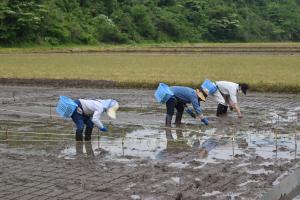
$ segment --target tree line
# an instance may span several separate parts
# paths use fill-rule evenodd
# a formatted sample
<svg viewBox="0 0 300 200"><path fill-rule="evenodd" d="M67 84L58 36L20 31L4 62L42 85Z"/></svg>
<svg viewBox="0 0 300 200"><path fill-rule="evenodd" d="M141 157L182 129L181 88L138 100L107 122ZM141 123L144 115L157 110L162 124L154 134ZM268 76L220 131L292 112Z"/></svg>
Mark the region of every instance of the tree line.
<svg viewBox="0 0 300 200"><path fill-rule="evenodd" d="M183 42L259 42L282 41L300 41L300 0L295 0L0 0L0 45L45 44L55 45L66 44L89 44L108 43L119 44L142 43Z"/></svg>

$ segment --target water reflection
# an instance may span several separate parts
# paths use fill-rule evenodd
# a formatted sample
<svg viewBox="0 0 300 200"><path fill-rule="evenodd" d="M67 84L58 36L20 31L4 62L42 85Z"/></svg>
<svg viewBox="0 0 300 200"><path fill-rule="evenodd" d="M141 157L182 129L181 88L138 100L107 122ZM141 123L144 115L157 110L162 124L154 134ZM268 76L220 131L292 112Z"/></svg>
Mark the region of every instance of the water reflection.
<svg viewBox="0 0 300 200"><path fill-rule="evenodd" d="M208 157L208 153L215 148L218 144L218 140L214 138L209 138L203 142L200 147L199 152L199 156L200 158L204 158Z"/></svg>
<svg viewBox="0 0 300 200"><path fill-rule="evenodd" d="M186 150L190 148L187 144L185 140L184 141L183 133L183 129L179 126L177 126L175 130L171 128L167 127L165 129L165 133L167 141L167 145L165 151L171 153L175 153L179 151Z"/></svg>
<svg viewBox="0 0 300 200"><path fill-rule="evenodd" d="M298 157L297 148L299 141L299 137L297 133L291 134L280 134L275 131L263 131L259 132L255 130L247 131L237 131L233 133L226 133L220 132L216 129L210 129L203 133L197 132L178 127L174 129L169 128L159 129L143 129L133 131L119 137L103 136L89 143L79 143L72 147L63 150L60 156L68 158L78 154L83 154L87 156L96 156L102 152L106 152L106 157L111 158L149 158L154 160L173 161L186 161L195 159L199 159L203 162L210 163L237 158L247 158L255 156L259 156L268 159L294 159Z"/></svg>
<svg viewBox="0 0 300 200"><path fill-rule="evenodd" d="M289 134L282 134L278 133L278 130L272 130L268 131L265 131L261 132L255 131L248 131L239 133L241 138L243 135L245 139L248 144L248 149L252 150L253 151L258 155L264 158L273 158L277 159L281 158L286 159L290 159L297 158L297 147L299 142L299 138L297 138L297 133Z"/></svg>
<svg viewBox="0 0 300 200"><path fill-rule="evenodd" d="M128 133L123 137L118 138L104 137L100 137L100 148L105 150L109 152L113 156L124 156L131 157L148 158L155 159L156 155L161 151L166 148L167 144L167 140L162 130L144 129L143 130L139 130Z"/></svg>

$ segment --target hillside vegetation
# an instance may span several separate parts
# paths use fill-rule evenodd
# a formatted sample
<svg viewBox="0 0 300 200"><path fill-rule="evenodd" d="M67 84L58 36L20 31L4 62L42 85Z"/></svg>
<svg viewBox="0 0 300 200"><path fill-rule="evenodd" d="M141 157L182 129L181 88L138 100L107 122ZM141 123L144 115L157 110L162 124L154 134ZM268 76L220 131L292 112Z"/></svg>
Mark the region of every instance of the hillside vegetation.
<svg viewBox="0 0 300 200"><path fill-rule="evenodd" d="M58 45L67 44L89 44L108 43L117 44L176 42L261 42L300 41L300 0L295 0L0 0L0 45L7 46L42 44Z"/></svg>

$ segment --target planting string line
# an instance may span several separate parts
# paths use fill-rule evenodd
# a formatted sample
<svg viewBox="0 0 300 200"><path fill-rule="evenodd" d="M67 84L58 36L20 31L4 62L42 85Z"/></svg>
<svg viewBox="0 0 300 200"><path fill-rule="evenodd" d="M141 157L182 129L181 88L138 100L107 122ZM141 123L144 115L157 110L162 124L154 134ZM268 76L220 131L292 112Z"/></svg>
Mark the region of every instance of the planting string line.
<svg viewBox="0 0 300 200"><path fill-rule="evenodd" d="M57 105L53 105L51 103L48 107L50 108L50 114L51 115L39 113L35 113L23 111L12 110L6 109L0 109L0 110L9 112L13 112L26 114L37 115L47 117L61 119L61 118L57 117L59 116L53 115L51 114L52 112L51 108L55 107ZM203 107L206 109L212 109L212 110L216 108L214 107ZM281 113L276 113L276 115L281 117L285 117L286 116L279 114ZM148 108L148 106L140 106L142 107L138 108L139 109ZM295 121L298 121L298 117L296 115L295 117ZM267 113L265 112L264 116L267 116ZM23 103L18 103L21 104L25 104ZM248 109L248 106L244 106L247 107ZM275 120L275 121L279 122L276 120ZM277 119L280 120L279 118ZM242 106L241 108L243 108ZM162 108L161 110L163 110ZM103 121L105 121L104 119ZM109 121L108 119L107 121ZM144 124L143 126L145 126Z"/></svg>
<svg viewBox="0 0 300 200"><path fill-rule="evenodd" d="M30 114L42 116L46 117L55 118L61 119L61 118L55 115L52 115L52 110L51 108L53 108L57 105L48 104L50 105L46 106L50 108L50 114L51 115L39 113L35 113L23 111L12 110L6 109L0 109L1 110L11 112L21 113L26 114ZM276 120L271 120L274 121L280 120L279 117L279 116L282 117L286 117L285 115L278 113L273 113L278 116L278 119ZM148 106L142 106L138 108L137 109L137 110L140 109L148 108ZM203 107L206 109L212 109L212 110L216 108L214 107ZM266 110L263 115L264 115L266 119L266 117L268 114ZM295 113L295 121L298 121L298 118ZM161 111L163 111L162 107L157 109L161 109ZM25 103L21 103L19 104L23 104ZM247 108L249 107L247 106L246 106ZM242 106L241 108L243 108Z"/></svg>
<svg viewBox="0 0 300 200"><path fill-rule="evenodd" d="M35 115L47 117L54 117L58 118L60 117L54 116L52 116L48 114L37 113L22 111L15 110L3 109L1 108L0 110L9 112L20 113L32 115Z"/></svg>
<svg viewBox="0 0 300 200"><path fill-rule="evenodd" d="M60 136L63 135L73 135L71 134L62 134L47 132L42 133L38 132L17 132L21 134L24 133L31 134L29 133L36 134L47 134ZM205 132L198 130L199 131L192 129L174 128L167 128L167 129L174 130L183 131L187 131L199 133L205 134ZM228 138L228 137L232 139L235 137L234 134L231 136L225 135L221 135L216 133L214 134L207 134L205 135L211 136L218 137L216 138L224 137ZM142 127L146 127L146 125L140 124L136 124L123 122L123 124L130 125L138 125ZM166 129L166 128L167 127L154 126L148 125L147 127L162 129ZM8 131L0 131L1 132L6 133L10 132L12 133L14 131L10 131L6 130ZM139 138L137 139L139 140L148 140L145 138ZM115 139L115 137L109 137L107 138ZM70 132L74 132L74 130L71 130L69 129ZM130 138L128 139L136 139L138 138ZM175 140L177 141L181 141L181 140ZM256 131L254 132L258 132L260 131ZM183 140L182 141L186 141L187 140ZM63 130L66 131L66 129ZM234 130L230 131L231 132ZM33 114L32 112L31 114ZM16 134L16 131L15 132Z"/></svg>
<svg viewBox="0 0 300 200"><path fill-rule="evenodd" d="M66 136L74 136L74 134L68 134L60 133L62 134L47 132L42 132L44 133L40 132L26 131L13 131L9 130L5 131L7 130L4 131L0 130L0 133L7 133L5 132L9 133L22 134L22 133L26 134L30 134L45 135L51 135ZM32 137L34 137L33 135Z"/></svg>
<svg viewBox="0 0 300 200"><path fill-rule="evenodd" d="M20 111L8 109L4 109L0 108L0 110L9 112L20 113L31 115L35 115L40 116L59 119L63 119L55 115L54 116L52 115L40 113L28 112L24 111ZM130 125L136 125L144 127L157 128L162 128L161 126L155 125L149 125L134 123L130 123L126 122L118 121L119 123L117 124ZM198 132L196 130L188 129L177 128L173 128L173 129L178 130L185 130L194 131ZM112 120L102 120L100 121L108 122L112 122ZM278 124L280 120L281 119L278 119ZM294 120L297 121L297 120L298 119Z"/></svg>
<svg viewBox="0 0 300 200"><path fill-rule="evenodd" d="M200 130L191 129L183 128L176 128L162 127L158 125L151 125L137 124L125 122L121 122L118 124L125 125L131 125L144 127L160 129L165 129L166 131L166 129L182 131L187 131L201 133L203 134L206 133ZM208 134L212 136L212 135L216 135L220 136L220 134ZM73 132L75 131L70 129L67 131ZM111 122L110 120L109 120L104 120L102 121ZM46 134L57 134L55 133L43 133ZM31 114L36 114L34 113L28 113ZM258 131L253 131L256 132L260 132ZM43 114L44 116L46 115L44 114ZM36 115L38 115L37 113ZM49 116L48 114L47 116ZM64 130L66 130L65 128Z"/></svg>
<svg viewBox="0 0 300 200"><path fill-rule="evenodd" d="M130 125L146 127L153 128L163 129L167 127L162 127L158 125L147 125L143 124L133 123L118 121L118 124L125 125ZM27 114L35 116L35 115L38 116L51 117L51 115L47 114L37 113L31 112L27 112L14 110L2 109L0 107L0 110L9 112L20 113ZM188 129L178 128L170 128L173 130L191 131L195 132L204 133L199 130ZM102 120L100 121L107 122L114 122L111 120ZM56 116L52 116L52 117L57 119L61 119L60 117Z"/></svg>
<svg viewBox="0 0 300 200"><path fill-rule="evenodd" d="M73 139L63 138L65 139L60 139L48 140L50 139L45 140L39 139L41 140L33 140L35 139L29 140L14 140L10 139L2 140L8 142L12 141L19 142L57 142L74 141ZM220 141L226 141L226 143L231 142L229 141L234 141L234 138L231 138L227 136L226 138L218 139ZM134 141L149 140L146 138L137 138L127 137L126 138L132 140L130 141ZM14 132L17 133L22 133L20 134L26 133L30 133L44 135L48 134L49 135L49 133L30 132ZM185 142L188 140L186 139L174 139L168 140L167 138L167 142L170 141L175 141L179 142L181 141ZM270 150L256 149L256 151L267 152L274 152L274 150ZM74 134L60 134L50 133L50 134L55 135L61 136L62 135L72 136ZM115 137L105 136L103 136L107 139L116 139ZM275 146L273 145L264 145L264 148L271 147ZM228 150L228 148L217 148L220 150ZM14 133L11 131L0 131L0 132L5 133L11 132ZM242 150L244 148L239 148L233 147L238 150ZM31 138L34 137L40 137L38 136L27 136ZM222 135L216 135L219 137L225 137ZM295 133L295 143L296 141L296 137L297 133ZM206 139L199 139L199 141L205 140ZM161 138L152 138L158 140ZM295 153L297 151L296 147L295 149ZM9 135L12 137L15 135ZM197 138L194 138L194 140L197 140ZM295 145L296 146L297 146L296 142ZM98 142L100 142L99 139ZM277 146L279 145L274 145Z"/></svg>
<svg viewBox="0 0 300 200"><path fill-rule="evenodd" d="M31 101L32 102L19 102L21 103L11 102L10 103L8 102L3 104L3 103L1 104L6 106L17 105L26 105L27 103L40 105L44 103L39 102L35 102ZM154 104L147 104L135 103L138 105L142 105L139 107L133 107L133 108L140 109L144 108L148 108L152 106L154 106L158 108L159 109L164 110L164 106L157 106L159 105L152 103ZM212 109L212 110L217 108L217 104L216 106L206 106L202 105L200 106L204 109ZM239 105L240 108L249 108L249 106L247 106ZM57 104L49 104L48 107L50 106L52 107L56 107ZM132 107L123 107L126 108L130 108ZM258 105L256 108L260 108ZM279 110L281 108L283 108L279 106ZM278 105L278 103L275 104ZM188 107L190 107L189 105ZM252 106L251 108L253 108Z"/></svg>
<svg viewBox="0 0 300 200"><path fill-rule="evenodd" d="M139 141L152 139L156 140L160 140L162 138L141 138L131 137L127 137L124 139L129 139L132 141ZM71 139L67 137L68 138L50 139L44 140L41 138L40 141L63 141L67 140L70 141L74 141L73 138ZM32 132L30 132L37 135L27 135L29 136L23 135L23 138L30 138L41 137L40 135L45 135L44 133ZM221 146L223 144L228 144L227 142L235 141L228 137L226 138L219 139L217 140L222 142ZM185 142L189 139L167 139L164 141L181 142ZM121 137L103 136L102 135L103 138L108 139L121 139ZM275 145L273 144L263 144L265 145L261 148L273 147ZM11 137L16 137L20 136L18 135L19 133L21 134L25 132L18 132L13 135L8 135ZM296 144L297 141L295 140L296 141L294 142L284 142L287 144ZM205 142L205 139L193 138L192 139L201 141L204 140ZM4 140L0 140L1 141L12 141L12 140L13 139L2 139ZM64 134L64 136L75 136L72 134ZM19 140L20 141L36 141L34 140ZM96 138L98 136L94 135L93 134L92 138ZM295 133L295 138L296 140L296 136L300 133ZM242 148L236 148L239 149L244 149ZM4 133L4 131L2 131L0 132ZM61 134L57 134L55 135L59 135ZM280 146L282 145L278 145L276 146ZM18 141L16 140L14 140L13 141Z"/></svg>
<svg viewBox="0 0 300 200"><path fill-rule="evenodd" d="M4 133L27 134L47 135L65 136L69 136L73 135L74 130L68 129L64 129L64 132L68 132L66 131L72 132L71 134L69 133L62 133L48 132L44 132L26 131L15 131L3 128L2 131L0 126L0 133ZM226 138L232 138L232 135L221 134L213 133L206 133L202 132L204 135L209 136L218 136L225 139ZM258 132L262 132L264 133L266 131L253 131L253 133L258 134L260 133ZM163 128L166 129L173 130L177 128ZM271 133L274 133L274 135L276 131L272 132L268 132L270 133L267 135L271 135ZM191 130L192 133L193 132L197 132L198 134L198 131ZM300 132L296 132L295 130L294 134L298 134ZM233 136L236 138L240 138L241 137ZM143 138L138 138L134 137L137 139L141 139ZM182 129L185 130L189 130L191 129ZM280 134L283 135L288 135L286 134ZM110 137L113 138L117 138L115 137ZM155 133L154 136L156 135ZM158 137L157 139L159 139Z"/></svg>
<svg viewBox="0 0 300 200"><path fill-rule="evenodd" d="M56 136L74 136L74 134L63 134L51 133L31 132L26 132L4 131L0 131L0 133L12 133L14 134L9 134L10 137L18 137L18 134L35 134L34 136L30 136L30 135L27 136L23 135L24 138L28 137L29 138L39 137L47 135ZM219 142L220 141L227 142L234 141L234 139L230 137L222 135L218 135L216 134L210 136L217 136ZM150 139L148 138L147 138L127 137L126 138L126 139L130 139L132 141L141 141L145 140L147 141ZM65 138L60 138L62 139L52 140L39 140L42 141L73 141L73 139ZM186 142L189 139L167 139L166 141ZM15 140L7 139L7 138L1 141L38 141L36 140ZM103 136L104 138L109 139L117 139L117 137L107 136ZM205 141L206 139L195 138L191 138L194 140ZM294 134L295 138L295 143L296 141L296 136L300 133L296 133ZM271 147L274 145L264 145L264 147ZM162 138L150 138L155 140L159 140ZM92 137L94 138L98 136L94 135ZM238 148L236 149L240 149L242 148ZM292 143L290 142L289 142L290 144Z"/></svg>
<svg viewBox="0 0 300 200"><path fill-rule="evenodd" d="M23 105L27 103L32 103L39 104L40 106L41 102L32 102L34 101L26 102L22 102L18 103L15 101L11 101L13 102L5 102L4 104L9 106L10 105ZM208 109L215 109L218 107L216 106L204 106L202 105L203 108ZM27 99L36 98L44 98L48 99L49 98L53 98L53 96L45 97L41 97L37 96L39 97L27 97ZM285 107L280 105L283 103L277 102L273 102L271 103L275 104L277 108L279 103L279 108ZM122 95L124 94L128 95L132 95L132 93L111 93L114 94L118 94ZM247 106L240 105L239 107L242 108L249 108L249 105ZM0 98L0 100L7 99L13 99L13 97L9 97L11 98ZM156 102L153 102L153 103L149 105L155 105L156 106L158 105ZM96 98L102 99L99 97L91 97L91 99L98 99ZM148 105L150 104L135 103L141 105ZM141 106L141 108L148 108L148 106ZM54 105L50 105L54 107L57 105L55 104ZM58 95L56 99L59 99L59 97ZM89 99L87 98L81 98L84 99ZM246 99L245 102L248 102ZM147 94L144 95L147 96ZM163 104L159 104L160 105L162 105ZM258 105L257 108L259 108ZM157 107L160 108L159 106ZM260 103L259 101L258 103ZM265 103L264 101L263 103ZM22 99L23 101L23 98Z"/></svg>
<svg viewBox="0 0 300 200"><path fill-rule="evenodd" d="M22 135L25 137L38 137L50 135L53 136L74 136L74 134L65 134L51 133L43 132L45 133L37 132L32 132L12 131L8 130L6 131L0 131L0 133L12 133L7 136L14 137L15 137L19 135L20 134L34 134L37 136L31 135L33 136L29 135L28 136ZM162 139L160 138L150 138L128 137L127 135L126 139L137 140L137 141L153 139L158 140ZM230 137L222 135L217 135L215 136L224 137L220 140L224 141L225 139L229 139ZM187 141L187 139L171 139L167 141ZM106 136L101 136L109 139L116 139L121 137L116 137L108 136L104 135ZM92 135L92 137L97 137L96 135ZM194 138L192 139L197 139L195 138Z"/></svg>
<svg viewBox="0 0 300 200"><path fill-rule="evenodd" d="M74 139L69 139L61 140L63 139L57 140L25 140L27 139L23 140L13 140L10 139L6 140L0 140L0 141L11 142L61 142L70 141L74 141Z"/></svg>
<svg viewBox="0 0 300 200"><path fill-rule="evenodd" d="M70 141L68 142L73 142L75 141L71 139L59 140L14 140L8 139L10 140L3 140L6 142L65 142ZM276 151L278 152L278 150L268 150L260 149L255 149L255 152L267 152L276 153ZM218 147L215 149L220 150L230 150L228 146L228 148L222 148ZM234 147L235 150L248 150L246 149L241 148L237 147ZM148 150L144 149L146 150L138 149L134 149L141 152L147 152ZM290 153L297 153L297 149L293 150L290 150L289 154ZM47 144L47 146L53 146L57 144L55 144ZM105 143L105 141L98 141L101 143ZM198 149L195 147L191 147L191 149ZM80 142L83 144L86 142ZM265 146L268 147L273 147L271 146ZM198 147L201 149L201 146ZM94 142L96 142L95 140ZM297 156L296 154L295 156Z"/></svg>
<svg viewBox="0 0 300 200"><path fill-rule="evenodd" d="M171 130L186 131L195 132L204 134L206 133L200 130L198 130L183 128L176 128L162 127L158 125L149 125L134 123L124 122L120 122L119 120L118 124L125 125L131 125L145 127L161 129L167 129L167 128ZM32 115L42 116L46 117L50 117L58 119L62 119L60 117L56 116L52 116L48 114L37 113L29 112L19 111L15 110L1 109L0 110L9 112L20 113ZM108 122L113 122L110 120L103 120L101 121ZM45 134L55 134L59 135L60 134L54 133L42 133ZM218 134L208 134L212 136L214 135L221 136ZM71 131L73 132L75 130L70 130L71 133Z"/></svg>
<svg viewBox="0 0 300 200"><path fill-rule="evenodd" d="M12 137L16 136L15 137L19 134L34 134L37 136L26 136L29 137L37 137L49 135L54 136L74 136L74 134L53 133L51 132L40 132L26 131L28 132L22 131L18 131L2 130L0 133L6 133L4 134L10 133L9 136ZM226 141L226 139L231 140L232 140L232 136L216 134L209 134L210 137L215 136L216 138L220 138L217 140ZM146 138L128 137L127 135L126 139L136 140L139 141L143 140L147 140L150 138ZM173 139L167 141L186 141L189 139L180 139L176 138L178 139ZM116 139L117 137L108 136L104 136L105 138L112 139ZM151 138L153 139L160 140L160 138ZM196 138L191 138L196 140L198 139ZM96 137L96 135L91 136L94 137ZM200 141L202 140L201 138ZM295 134L297 134L296 132ZM25 135L24 137L26 137Z"/></svg>
<svg viewBox="0 0 300 200"><path fill-rule="evenodd" d="M76 142L73 140L69 140L65 139L67 140L6 140L6 142L67 142L65 141ZM275 151L273 150L267 150L259 149L255 149L255 151L260 152L271 152L275 153ZM219 148L218 146L217 150L231 150L228 148ZM246 149L235 147L235 150L244 150ZM147 151L149 150L144 150L138 149L138 151L148 152ZM54 146L56 144L53 144L49 145L51 144L47 145L48 146L52 146L50 145ZM195 148L196 147L191 147L191 149ZM80 142L83 144L86 142ZM104 141L100 141L103 143L104 143ZM296 151L292 151L293 153ZM137 150L136 148L135 150Z"/></svg>

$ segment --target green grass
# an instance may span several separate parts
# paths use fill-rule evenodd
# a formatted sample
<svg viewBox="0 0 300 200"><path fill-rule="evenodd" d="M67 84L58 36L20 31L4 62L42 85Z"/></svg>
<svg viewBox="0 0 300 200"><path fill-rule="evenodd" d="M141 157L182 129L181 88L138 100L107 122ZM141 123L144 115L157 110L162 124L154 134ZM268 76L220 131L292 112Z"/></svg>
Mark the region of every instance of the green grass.
<svg viewBox="0 0 300 200"><path fill-rule="evenodd" d="M110 80L117 81L119 86L152 87L159 82L165 82L170 84L185 85L196 87L206 78L213 80L228 80L238 82L246 82L252 84L252 91L289 92L300 92L300 56L268 55L183 55L175 55L111 54L0 54L0 78L18 78L27 79L31 78L46 79L75 79L98 80Z"/></svg>

